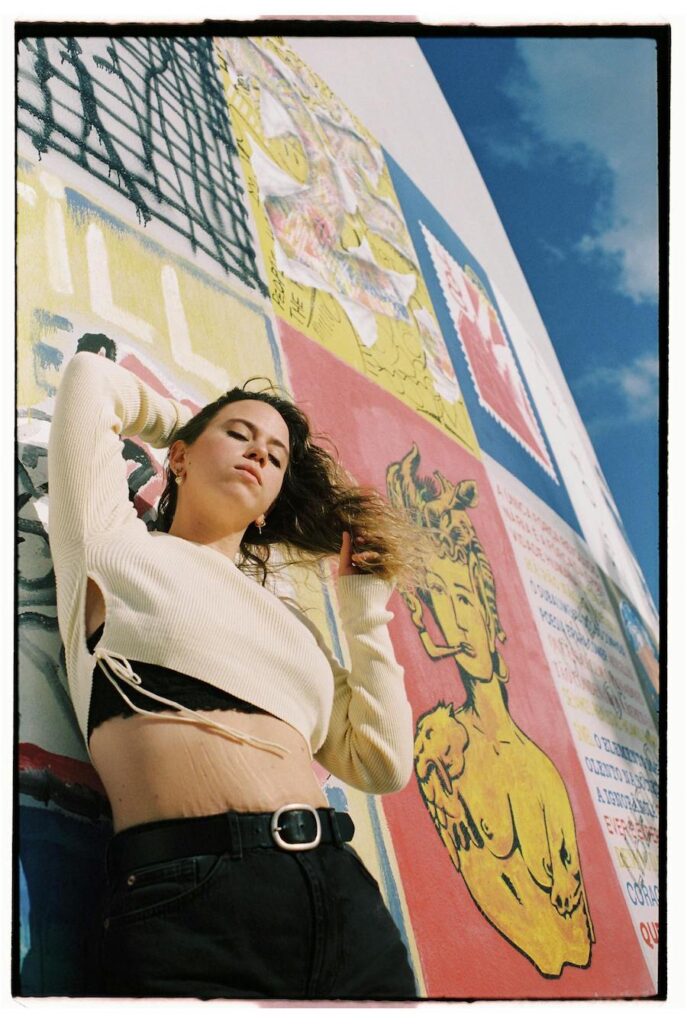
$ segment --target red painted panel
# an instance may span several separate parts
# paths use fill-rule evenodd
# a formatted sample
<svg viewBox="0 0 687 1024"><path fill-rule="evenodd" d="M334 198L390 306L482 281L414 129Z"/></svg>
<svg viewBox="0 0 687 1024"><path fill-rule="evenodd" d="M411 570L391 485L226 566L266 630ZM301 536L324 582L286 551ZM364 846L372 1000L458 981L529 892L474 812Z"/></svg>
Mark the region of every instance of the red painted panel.
<svg viewBox="0 0 687 1024"><path fill-rule="evenodd" d="M105 791L98 775L90 763L49 752L36 745L28 743L20 743L18 749L18 765L19 771L48 771L62 782L69 784L77 784L85 786L105 796Z"/></svg>
<svg viewBox="0 0 687 1024"><path fill-rule="evenodd" d="M315 430L331 436L343 462L360 484L372 485L385 494L387 467L417 445L421 456L419 474L430 477L437 469L452 483L475 480L480 501L468 513L495 576L498 613L507 638L497 646L508 667L508 713L532 753L534 745L545 753L543 768L552 762L566 788L573 817L586 899L595 934L589 967L564 966L560 977L546 978L514 943L499 932L473 899L435 829L415 778L400 792L382 798L392 837L429 997L480 998L561 998L650 994L654 990L634 934L530 611L514 558L490 485L480 462L399 401L285 323L280 323L280 334L295 397L310 416ZM389 606L396 615L389 628L398 659L405 667L408 694L416 720L442 700L460 706L467 696L454 658L430 659L403 599L395 592ZM544 829L546 805L540 803L539 778L519 777L517 769L505 784L498 782L498 762L485 760L484 778L471 777L487 796L481 805L483 817L499 814L499 805L519 806L514 851L497 851L506 869L525 844L525 822ZM444 643L441 632L424 617L434 641ZM488 890L482 903L491 906L491 894Z"/></svg>

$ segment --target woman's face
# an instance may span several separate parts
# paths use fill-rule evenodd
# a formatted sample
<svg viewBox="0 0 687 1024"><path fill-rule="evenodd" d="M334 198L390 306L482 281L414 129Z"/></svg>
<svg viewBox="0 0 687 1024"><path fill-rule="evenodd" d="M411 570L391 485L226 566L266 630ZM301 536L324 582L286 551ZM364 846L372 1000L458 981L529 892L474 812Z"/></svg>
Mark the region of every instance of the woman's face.
<svg viewBox="0 0 687 1024"><path fill-rule="evenodd" d="M246 399L228 404L216 414L196 441L180 449L182 458L177 452L171 462L176 473L181 468L184 479L179 491L178 501L191 502L199 514L226 521L229 529L243 529L262 514L267 515L281 489L289 460L289 433L286 423L278 411L263 401Z"/></svg>

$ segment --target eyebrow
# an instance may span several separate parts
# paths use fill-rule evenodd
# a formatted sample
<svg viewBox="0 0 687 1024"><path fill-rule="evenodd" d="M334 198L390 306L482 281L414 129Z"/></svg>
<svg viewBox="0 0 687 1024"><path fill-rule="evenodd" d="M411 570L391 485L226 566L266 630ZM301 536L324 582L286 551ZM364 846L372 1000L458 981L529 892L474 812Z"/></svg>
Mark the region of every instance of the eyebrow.
<svg viewBox="0 0 687 1024"><path fill-rule="evenodd" d="M253 431L255 433L257 433L258 429L255 424L247 420L241 418L233 417L225 421L225 425L232 422L238 422L243 424ZM268 438L267 443L270 444L281 447L289 455L289 450L287 446L277 438Z"/></svg>

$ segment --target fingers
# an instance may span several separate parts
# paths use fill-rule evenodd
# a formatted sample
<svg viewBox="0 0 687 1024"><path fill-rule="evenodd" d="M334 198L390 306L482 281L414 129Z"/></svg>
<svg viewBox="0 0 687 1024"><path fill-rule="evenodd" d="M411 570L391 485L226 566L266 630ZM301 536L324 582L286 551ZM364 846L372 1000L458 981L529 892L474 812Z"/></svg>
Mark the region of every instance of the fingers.
<svg viewBox="0 0 687 1024"><path fill-rule="evenodd" d="M373 552L377 552L384 547L384 540L381 536L369 534L355 534L352 539L353 547L354 551L360 551L365 550Z"/></svg>
<svg viewBox="0 0 687 1024"><path fill-rule="evenodd" d="M342 542L339 557L339 575L349 575L355 573L357 570L351 559L351 536L347 531L343 531L342 538Z"/></svg>
<svg viewBox="0 0 687 1024"><path fill-rule="evenodd" d="M358 533L352 534L347 531L343 531L339 571L344 574L372 572L384 561L381 553L374 549L376 544L382 546L383 539L370 534Z"/></svg>
<svg viewBox="0 0 687 1024"><path fill-rule="evenodd" d="M369 534L357 533L353 536L354 552L351 556L351 561L354 566L362 571L372 568L380 563L382 559L382 555L376 549L374 551L375 543L381 541L381 538L377 538Z"/></svg>
<svg viewBox="0 0 687 1024"><path fill-rule="evenodd" d="M351 561L355 564L371 564L378 563L382 557L378 552L370 551L365 551L363 552L356 553L351 556Z"/></svg>

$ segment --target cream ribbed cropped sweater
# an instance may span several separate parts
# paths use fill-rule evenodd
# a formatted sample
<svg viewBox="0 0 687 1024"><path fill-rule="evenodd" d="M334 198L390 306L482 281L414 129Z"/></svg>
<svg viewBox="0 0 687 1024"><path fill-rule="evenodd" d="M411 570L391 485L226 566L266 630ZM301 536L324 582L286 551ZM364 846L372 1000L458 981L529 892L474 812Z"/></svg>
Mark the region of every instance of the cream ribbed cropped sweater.
<svg viewBox="0 0 687 1024"><path fill-rule="evenodd" d="M241 572L231 559L212 548L161 532L149 532L130 502L120 435L136 435L155 447L163 447L191 414L184 405L162 396L124 368L93 353L77 353L66 366L58 392L49 443L49 536L57 583L58 622L65 648L68 680L78 722L85 738L96 659L123 697L135 705L139 680L127 659L160 665L195 677L254 704L296 728L305 738L313 755L328 771L361 790L381 793L403 788L412 772L413 717L404 691L403 672L394 657L387 626L393 615L386 608L393 585L364 573L338 578L340 616L350 650L350 671L340 665L315 627L299 609ZM105 630L92 656L86 645L85 605L87 577L98 584L106 604ZM226 727L227 739L269 748L278 746ZM184 708L173 716L204 726L208 719L199 712Z"/></svg>

